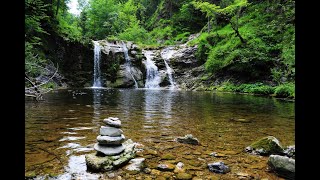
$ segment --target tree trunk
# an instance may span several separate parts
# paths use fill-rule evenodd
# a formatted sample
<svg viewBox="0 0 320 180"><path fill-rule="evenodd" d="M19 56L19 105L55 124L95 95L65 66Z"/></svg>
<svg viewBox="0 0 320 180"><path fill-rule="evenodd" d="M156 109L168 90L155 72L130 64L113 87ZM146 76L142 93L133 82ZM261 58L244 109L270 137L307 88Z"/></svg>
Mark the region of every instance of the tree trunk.
<svg viewBox="0 0 320 180"><path fill-rule="evenodd" d="M236 16L236 22L234 23L232 23L231 19L230 22L232 28L235 32L237 37L239 37L242 43L245 44L246 42L242 36L241 35L238 28L239 28L239 25L238 20L240 15L241 9L242 8L240 8Z"/></svg>
<svg viewBox="0 0 320 180"><path fill-rule="evenodd" d="M232 28L235 32L237 37L239 37L239 38L242 43L246 43L246 42L239 32L238 27L234 27L234 24L230 22Z"/></svg>

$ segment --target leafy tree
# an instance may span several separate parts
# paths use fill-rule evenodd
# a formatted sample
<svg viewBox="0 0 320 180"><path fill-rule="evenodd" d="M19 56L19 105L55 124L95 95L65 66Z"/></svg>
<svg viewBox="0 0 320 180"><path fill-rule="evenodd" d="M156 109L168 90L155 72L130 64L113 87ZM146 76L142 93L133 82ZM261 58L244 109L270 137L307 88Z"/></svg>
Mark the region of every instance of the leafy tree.
<svg viewBox="0 0 320 180"><path fill-rule="evenodd" d="M47 13L48 4L46 4L41 0L26 0L25 3L25 35L26 41L31 43L34 44L41 44L41 40L40 36L43 34L49 34L44 29L41 24L41 21L47 20L49 16L47 16L46 11Z"/></svg>
<svg viewBox="0 0 320 180"><path fill-rule="evenodd" d="M242 8L247 6L248 4L247 0L236 0L231 4L229 5L224 8L222 8L219 6L206 2L199 2L193 1L193 5L198 9L205 13L208 19L208 25L207 23L208 29L208 33L211 29L210 25L210 21L215 18L217 14L224 15L229 23L230 23L232 28L235 32L237 37L239 37L242 43L246 43L244 39L239 32L239 21L238 21L240 14Z"/></svg>

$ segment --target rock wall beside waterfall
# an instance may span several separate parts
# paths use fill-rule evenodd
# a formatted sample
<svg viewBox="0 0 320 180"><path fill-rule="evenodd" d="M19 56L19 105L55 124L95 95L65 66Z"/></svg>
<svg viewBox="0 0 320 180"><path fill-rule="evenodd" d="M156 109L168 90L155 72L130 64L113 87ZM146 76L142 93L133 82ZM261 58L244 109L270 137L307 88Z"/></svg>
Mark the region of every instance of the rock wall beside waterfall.
<svg viewBox="0 0 320 180"><path fill-rule="evenodd" d="M67 84L67 86L72 87L85 87L90 86L93 78L93 46L89 43L85 44L78 42L67 40L59 36L49 36L46 40L46 45L43 50L46 55L48 59L52 60L52 61L56 67L58 63L58 72L63 75L62 82Z"/></svg>
<svg viewBox="0 0 320 180"><path fill-rule="evenodd" d="M188 46L185 44L181 44L183 45L172 46L168 48L172 51L171 52L167 51L165 48L148 50L153 52L154 56L153 55L153 60L155 64L158 68L161 79L160 86L161 87L169 86L170 84L166 67L164 62L165 58L165 53L170 53L173 55L169 55L170 59L167 59L167 63L173 71L172 75L175 82L176 89L194 90L198 88L203 86L201 78L205 75L204 65L200 63L195 57L195 53L197 49L197 46Z"/></svg>
<svg viewBox="0 0 320 180"><path fill-rule="evenodd" d="M136 45L131 42L125 42L131 62L129 67L130 71L129 73L127 69L123 46L122 42L118 41L114 41L100 40L99 43L101 47L101 64L102 82L102 86L107 87L123 88L127 88L134 87L135 82L132 77L132 75L137 82L139 87L144 87L145 68L143 64L142 65L142 60L144 57L141 52L143 51Z"/></svg>

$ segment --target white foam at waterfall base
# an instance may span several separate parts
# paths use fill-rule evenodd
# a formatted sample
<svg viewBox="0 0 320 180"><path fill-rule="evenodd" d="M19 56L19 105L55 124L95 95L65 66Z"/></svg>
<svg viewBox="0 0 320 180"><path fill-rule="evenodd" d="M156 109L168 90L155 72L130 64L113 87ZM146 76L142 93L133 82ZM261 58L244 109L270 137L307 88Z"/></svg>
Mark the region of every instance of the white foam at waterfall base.
<svg viewBox="0 0 320 180"><path fill-rule="evenodd" d="M152 51L144 51L144 54L146 58L146 61L143 63L145 64L147 73L146 78L145 88L154 89L154 88L158 88L161 86L159 86L161 79L161 77L159 75L158 68L152 60Z"/></svg>
<svg viewBox="0 0 320 180"><path fill-rule="evenodd" d="M169 80L171 87L170 85L170 89L174 89L175 87L175 85L174 80L172 75L173 71L173 69L169 66L170 65L166 62L169 61L171 57L172 57L175 52L176 54L176 50L173 49L173 47L170 47L170 46L166 48L161 51L161 57L163 58L166 68Z"/></svg>

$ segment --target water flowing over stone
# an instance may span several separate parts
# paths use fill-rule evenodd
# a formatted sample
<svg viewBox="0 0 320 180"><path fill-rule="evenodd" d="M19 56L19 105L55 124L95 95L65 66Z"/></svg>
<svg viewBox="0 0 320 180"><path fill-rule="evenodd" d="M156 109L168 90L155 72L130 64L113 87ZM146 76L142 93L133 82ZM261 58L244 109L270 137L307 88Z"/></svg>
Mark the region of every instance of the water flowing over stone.
<svg viewBox="0 0 320 180"><path fill-rule="evenodd" d="M131 69L131 62L128 52L128 50L125 43L123 41L122 45L123 43L123 49L126 62L125 64L126 70L131 76L135 84L135 88L138 88L138 84L136 80L132 74Z"/></svg>
<svg viewBox="0 0 320 180"><path fill-rule="evenodd" d="M100 66L101 52L101 48L98 41L93 41L94 45L94 82L92 87L95 88L101 87L101 75Z"/></svg>
<svg viewBox="0 0 320 180"><path fill-rule="evenodd" d="M172 46L171 48L170 46L166 48L161 51L161 57L163 58L166 68L169 80L171 85L170 89L174 89L175 87L175 83L172 75L173 71L173 69L169 66L170 65L166 62L170 60L170 59L176 51L175 51Z"/></svg>
<svg viewBox="0 0 320 180"><path fill-rule="evenodd" d="M161 78L159 74L158 68L152 60L153 56L152 51L144 51L144 54L146 58L145 64L147 72L146 73L146 79L145 88L157 88L161 87L159 85L161 81Z"/></svg>

